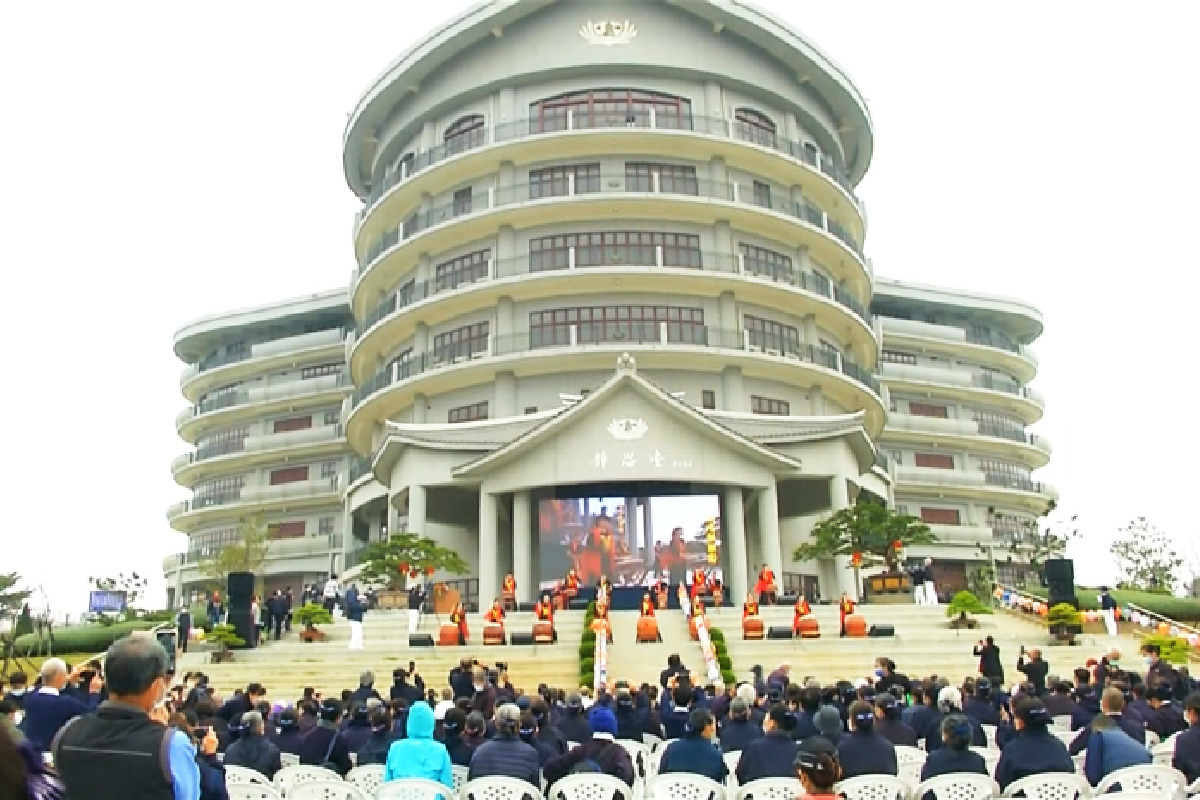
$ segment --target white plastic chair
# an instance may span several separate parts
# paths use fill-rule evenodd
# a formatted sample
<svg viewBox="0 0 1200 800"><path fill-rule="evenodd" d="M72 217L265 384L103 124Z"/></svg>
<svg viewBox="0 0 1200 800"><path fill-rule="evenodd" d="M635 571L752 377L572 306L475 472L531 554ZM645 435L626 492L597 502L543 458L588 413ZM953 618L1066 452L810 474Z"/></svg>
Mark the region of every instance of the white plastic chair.
<svg viewBox="0 0 1200 800"><path fill-rule="evenodd" d="M1076 732L1068 730L1056 729L1052 729L1051 733L1069 748L1075 739L1079 734Z"/></svg>
<svg viewBox="0 0 1200 800"><path fill-rule="evenodd" d="M1148 730L1145 733L1145 744L1147 748L1152 749L1162 743L1162 741L1156 732ZM1169 737L1168 742L1172 737Z"/></svg>
<svg viewBox="0 0 1200 800"><path fill-rule="evenodd" d="M322 780L300 783L287 792L285 796L287 800L371 800L371 798L354 785L343 780Z"/></svg>
<svg viewBox="0 0 1200 800"><path fill-rule="evenodd" d="M839 792L843 794L847 800L909 800L911 793L911 785L900 777L888 775L864 775L840 782L834 786L835 793Z"/></svg>
<svg viewBox="0 0 1200 800"><path fill-rule="evenodd" d="M347 774L345 780L355 785L370 797L375 796L378 789L384 781L385 769L384 765L374 764L357 766Z"/></svg>
<svg viewBox="0 0 1200 800"><path fill-rule="evenodd" d="M795 800L803 795L803 788L798 780L785 778L766 778L753 781L738 789L734 800Z"/></svg>
<svg viewBox="0 0 1200 800"><path fill-rule="evenodd" d="M455 794L461 796L461 788L469 781L469 767L460 765L452 765L454 790Z"/></svg>
<svg viewBox="0 0 1200 800"><path fill-rule="evenodd" d="M456 800L456 796L453 790L436 781L425 779L411 778L382 782L368 796L373 797L377 800Z"/></svg>
<svg viewBox="0 0 1200 800"><path fill-rule="evenodd" d="M226 784L249 784L271 785L271 780L261 773L252 769L235 765L226 765L224 769Z"/></svg>
<svg viewBox="0 0 1200 800"><path fill-rule="evenodd" d="M616 739L615 742L626 750L630 757L635 769L635 777L644 780L649 778L651 754L650 748L644 744L632 740Z"/></svg>
<svg viewBox="0 0 1200 800"><path fill-rule="evenodd" d="M1157 765L1139 765L1115 770L1102 779L1096 789L1096 796L1105 794L1114 784L1120 784L1122 792L1155 794L1161 798L1173 798L1184 800L1187 796L1188 786L1186 776L1172 767Z"/></svg>
<svg viewBox="0 0 1200 800"><path fill-rule="evenodd" d="M896 753L898 768L898 776L906 781L911 785L915 785L920 782L920 775L929 754L919 748L900 745L894 748Z"/></svg>
<svg viewBox="0 0 1200 800"><path fill-rule="evenodd" d="M546 800L612 800L617 793L628 800L632 800L632 789L620 779L609 775L598 773L566 775L551 786Z"/></svg>
<svg viewBox="0 0 1200 800"><path fill-rule="evenodd" d="M296 766L300 766L300 759L298 755L290 753L280 753L281 764L283 767Z"/></svg>
<svg viewBox="0 0 1200 800"><path fill-rule="evenodd" d="M647 733L642 733L642 741L652 752L662 744L662 738L653 734Z"/></svg>
<svg viewBox="0 0 1200 800"><path fill-rule="evenodd" d="M973 773L952 773L934 777L918 784L912 794L913 800L923 800L927 792L931 794L935 800L990 800L1000 795L1000 787L990 776Z"/></svg>
<svg viewBox="0 0 1200 800"><path fill-rule="evenodd" d="M459 793L460 800L522 800L527 795L536 799L541 795L542 791L540 787L515 778L499 777L485 777L469 781L463 785Z"/></svg>
<svg viewBox="0 0 1200 800"><path fill-rule="evenodd" d="M321 767L309 765L298 765L284 768L274 775L273 784L285 797L290 797L294 788L304 783L319 781L342 781L341 776L334 772Z"/></svg>
<svg viewBox="0 0 1200 800"><path fill-rule="evenodd" d="M645 797L651 800L725 800L726 794L724 787L709 778L691 773L670 773L666 774L657 774L646 784Z"/></svg>
<svg viewBox="0 0 1200 800"><path fill-rule="evenodd" d="M1057 715L1052 717L1053 728L1059 730L1065 730L1070 731L1072 718L1069 714L1067 715Z"/></svg>
<svg viewBox="0 0 1200 800"><path fill-rule="evenodd" d="M246 783L227 783L226 788L230 800L282 800L282 794L269 784L244 782Z"/></svg>
<svg viewBox="0 0 1200 800"><path fill-rule="evenodd" d="M1160 744L1154 747L1151 751L1154 765L1171 767L1174 759L1174 742Z"/></svg>
<svg viewBox="0 0 1200 800"><path fill-rule="evenodd" d="M723 758L728 774L726 781L727 788L734 789L738 786L737 782L736 771L741 755L741 750L727 752L723 754Z"/></svg>
<svg viewBox="0 0 1200 800"><path fill-rule="evenodd" d="M1092 797L1092 788L1086 779L1073 773L1042 773L1015 781L1006 788L1002 797L1007 798L1013 797L1022 792L1028 800L1085 800Z"/></svg>
<svg viewBox="0 0 1200 800"><path fill-rule="evenodd" d="M984 733L989 746L995 746L996 736L998 726L994 725L982 724L980 726Z"/></svg>

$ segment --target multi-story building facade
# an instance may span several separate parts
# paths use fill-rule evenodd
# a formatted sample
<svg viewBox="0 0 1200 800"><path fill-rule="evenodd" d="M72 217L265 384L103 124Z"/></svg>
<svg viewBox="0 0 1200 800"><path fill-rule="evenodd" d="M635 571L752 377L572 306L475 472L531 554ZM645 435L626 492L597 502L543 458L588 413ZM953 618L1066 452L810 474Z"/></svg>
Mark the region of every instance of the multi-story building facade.
<svg viewBox="0 0 1200 800"><path fill-rule="evenodd" d="M735 595L743 593L760 563L825 596L855 589L843 563L793 563L790 554L821 517L867 493L905 505L948 531L937 556L976 561L1006 515L1032 515L1048 493L1027 475L1045 462L1049 449L1023 431L1042 408L1025 387L1035 365L1024 345L1041 330L1035 310L940 290L917 290L877 279L865 251L867 216L855 189L869 165L873 141L868 109L848 77L795 31L739 2L524 2L477 6L414 47L378 79L351 114L343 146L347 183L364 203L355 223L356 274L341 299L327 298L351 328L341 355L352 390L337 416L352 454L334 537L303 542L335 569L352 566L361 547L399 527L436 538L467 558L467 595L492 597L503 574L515 573L523 600L545 579L545 501L577 493L622 497L631 555L651 567L650 537L628 531L651 527L647 497L706 493L720 502L722 568ZM203 369L183 386L196 407L179 426L186 439L226 428L224 418L201 426L207 393L234 384ZM231 321L179 354L192 363L259 330ZM186 508L171 519L180 531L218 530L207 509ZM270 485L276 462L253 465L255 485ZM243 476L252 465L241 456L220 478ZM932 464L927 456L951 454L953 470ZM188 473L198 501L209 489ZM944 404L944 420L920 411ZM894 467L876 450L898 453Z"/></svg>

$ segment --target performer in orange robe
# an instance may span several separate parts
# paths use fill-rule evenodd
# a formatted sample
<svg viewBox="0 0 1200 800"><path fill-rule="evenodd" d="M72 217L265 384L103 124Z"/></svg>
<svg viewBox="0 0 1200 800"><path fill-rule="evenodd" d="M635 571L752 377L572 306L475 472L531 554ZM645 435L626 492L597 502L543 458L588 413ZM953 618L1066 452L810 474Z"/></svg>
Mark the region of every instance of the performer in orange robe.
<svg viewBox="0 0 1200 800"><path fill-rule="evenodd" d="M462 646L466 645L469 637L469 632L467 622L467 617L465 609L460 601L454 608L450 615L450 622L458 627L459 633L459 645Z"/></svg>
<svg viewBox="0 0 1200 800"><path fill-rule="evenodd" d="M508 573L504 579L502 590L502 595L505 605L511 602L515 608L516 602L515 593L517 586L515 579L512 573Z"/></svg>
<svg viewBox="0 0 1200 800"><path fill-rule="evenodd" d="M776 592L775 579L773 572L767 564L763 564L762 568L759 573L755 588L755 592L758 596L760 604L768 604L774 601L774 596Z"/></svg>
<svg viewBox="0 0 1200 800"><path fill-rule="evenodd" d="M568 571L564 584L564 590L572 595L578 592L580 587L580 582L575 570L573 569Z"/></svg>
<svg viewBox="0 0 1200 800"><path fill-rule="evenodd" d="M755 599L753 593L748 593L746 600L743 605L743 621L750 617L757 617L760 615L758 602Z"/></svg>
<svg viewBox="0 0 1200 800"><path fill-rule="evenodd" d="M705 615L705 607L702 598L698 597L694 597L692 603L692 615L696 617L701 617Z"/></svg>
<svg viewBox="0 0 1200 800"><path fill-rule="evenodd" d="M797 601L794 607L793 628L793 634L798 636L800 628L800 622L803 617L811 614L811 609L807 600L802 595Z"/></svg>
<svg viewBox="0 0 1200 800"><path fill-rule="evenodd" d="M505 612L500 599L498 597L494 602L492 607L485 613L485 620L490 623L503 624L505 616Z"/></svg>
<svg viewBox="0 0 1200 800"><path fill-rule="evenodd" d="M651 594L648 592L644 594L641 602L640 611L641 616L656 616L655 609L655 604L651 598Z"/></svg>
<svg viewBox="0 0 1200 800"><path fill-rule="evenodd" d="M553 626L554 607L551 598L549 594L543 594L541 599L534 606L535 619L539 621L545 621L550 622ZM557 632L555 628L553 631L553 640L557 642Z"/></svg>
<svg viewBox="0 0 1200 800"><path fill-rule="evenodd" d="M694 599L702 594L705 590L707 586L705 579L705 574L703 570L698 569L693 571L692 582L690 590L690 597Z"/></svg>
<svg viewBox="0 0 1200 800"><path fill-rule="evenodd" d="M841 630L839 635L846 637L846 617L854 613L855 605L847 593L843 593L839 601L840 623Z"/></svg>
<svg viewBox="0 0 1200 800"><path fill-rule="evenodd" d="M595 630L597 622L603 622L607 632L607 639L610 644L613 641L611 627L609 624L608 603L604 601L596 602L595 613L593 619L593 630Z"/></svg>

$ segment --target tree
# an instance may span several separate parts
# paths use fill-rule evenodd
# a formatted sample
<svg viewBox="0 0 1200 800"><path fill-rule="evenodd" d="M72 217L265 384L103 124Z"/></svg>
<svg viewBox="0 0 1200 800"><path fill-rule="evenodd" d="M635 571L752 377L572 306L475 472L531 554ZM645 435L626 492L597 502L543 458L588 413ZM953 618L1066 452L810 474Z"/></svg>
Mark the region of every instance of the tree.
<svg viewBox="0 0 1200 800"><path fill-rule="evenodd" d="M223 589L227 584L228 574L236 572L244 572L259 573L268 556L270 536L268 527L260 516L241 519L240 524L239 539L236 543L228 545L202 559L199 565L199 572L211 581L212 585L218 589Z"/></svg>
<svg viewBox="0 0 1200 800"><path fill-rule="evenodd" d="M360 576L367 582L385 582L389 589L398 590L405 588L406 578L416 578L423 574L430 575L438 571L464 575L471 569L455 550L441 547L434 540L405 532L395 532L387 540L371 544L365 551Z"/></svg>
<svg viewBox="0 0 1200 800"><path fill-rule="evenodd" d="M910 545L929 544L937 541L929 527L913 516L899 514L883 505L871 500L863 500L852 506L839 510L830 517L814 526L812 533L813 541L799 546L793 551L793 560L800 561L839 556L851 556L851 565L855 570L856 585L859 584L859 568L885 563L890 573L898 570L901 551Z"/></svg>
<svg viewBox="0 0 1200 800"><path fill-rule="evenodd" d="M1169 536L1155 525L1144 517L1139 517L1120 529L1119 536L1110 546L1110 553L1116 561L1122 577L1119 587L1169 594L1175 592L1176 572L1184 563L1177 553Z"/></svg>
<svg viewBox="0 0 1200 800"><path fill-rule="evenodd" d="M19 574L15 572L9 573L0 573L0 619L16 614L22 609L32 592L28 590L18 589L17 586L21 580Z"/></svg>
<svg viewBox="0 0 1200 800"><path fill-rule="evenodd" d="M136 572L127 573L120 572L114 577L105 577L97 576L89 577L89 582L95 590L100 591L119 592L124 594L127 609L134 609L142 597L149 583L148 579L141 576Z"/></svg>

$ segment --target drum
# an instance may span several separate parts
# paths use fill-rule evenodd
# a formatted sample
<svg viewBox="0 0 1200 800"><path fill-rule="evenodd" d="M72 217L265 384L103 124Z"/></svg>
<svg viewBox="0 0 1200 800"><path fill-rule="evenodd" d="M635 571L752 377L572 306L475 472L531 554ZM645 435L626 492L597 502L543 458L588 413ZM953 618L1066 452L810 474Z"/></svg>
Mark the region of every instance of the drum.
<svg viewBox="0 0 1200 800"><path fill-rule="evenodd" d="M765 637L763 619L759 616L751 616L743 619L742 623L743 635L743 639L748 640L761 640Z"/></svg>
<svg viewBox="0 0 1200 800"><path fill-rule="evenodd" d="M438 646L459 646L459 630L458 626L448 622L442 624L439 629Z"/></svg>
<svg viewBox="0 0 1200 800"><path fill-rule="evenodd" d="M483 643L485 646L492 645L502 645L506 644L504 629L503 625L498 623L490 622L484 624L483 631Z"/></svg>
<svg viewBox="0 0 1200 800"><path fill-rule="evenodd" d="M656 618L652 616L641 616L638 621L636 642L658 642L659 631Z"/></svg>
<svg viewBox="0 0 1200 800"><path fill-rule="evenodd" d="M820 638L820 633L819 622L813 615L806 615L799 620L798 631L801 638Z"/></svg>
<svg viewBox="0 0 1200 800"><path fill-rule="evenodd" d="M553 623L549 621L539 620L534 623L532 631L535 644L548 644L553 643L554 637Z"/></svg>
<svg viewBox="0 0 1200 800"><path fill-rule="evenodd" d="M847 637L864 638L867 636L867 623L864 616L858 613L854 613L847 616L845 621L846 633Z"/></svg>

